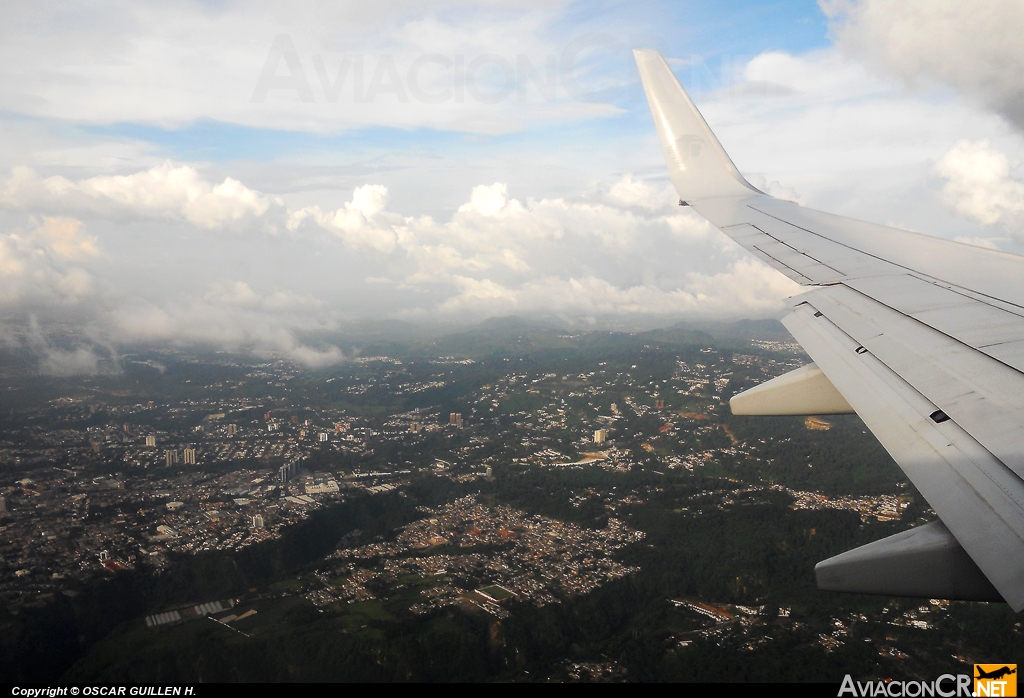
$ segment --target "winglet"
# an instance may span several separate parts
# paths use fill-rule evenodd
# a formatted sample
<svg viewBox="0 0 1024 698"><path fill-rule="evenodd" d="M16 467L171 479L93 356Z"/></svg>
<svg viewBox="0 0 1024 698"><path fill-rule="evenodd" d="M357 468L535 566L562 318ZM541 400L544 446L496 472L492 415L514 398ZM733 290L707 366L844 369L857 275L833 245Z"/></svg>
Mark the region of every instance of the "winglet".
<svg viewBox="0 0 1024 698"><path fill-rule="evenodd" d="M761 193L743 178L661 55L656 51L648 49L634 49L634 55L666 160L671 178L682 200L687 202L712 197L754 195Z"/></svg>

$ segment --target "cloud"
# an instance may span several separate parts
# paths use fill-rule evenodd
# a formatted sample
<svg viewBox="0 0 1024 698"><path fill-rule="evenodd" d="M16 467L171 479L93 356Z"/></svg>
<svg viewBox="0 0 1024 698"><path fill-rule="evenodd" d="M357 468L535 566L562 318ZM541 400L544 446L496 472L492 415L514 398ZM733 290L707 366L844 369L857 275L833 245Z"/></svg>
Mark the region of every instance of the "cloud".
<svg viewBox="0 0 1024 698"><path fill-rule="evenodd" d="M593 98L577 99L580 92L599 94L609 77L594 69L585 44L575 53L560 26L567 3L435 1L410 4L401 0L374 4L371 12L350 3L290 2L270 0L255 7L245 3L139 5L122 1L92 8L85 22L76 8L40 8L28 3L8 12L0 34L0 111L93 124L142 123L176 127L201 120L291 131L332 132L369 125L498 133L522 130L526 124L563 122L619 114L621 109ZM548 77L548 58L558 61L553 81Z"/></svg>
<svg viewBox="0 0 1024 698"><path fill-rule="evenodd" d="M448 220L405 215L389 209L389 190L380 183L354 187L350 199L334 210L315 204L293 210L229 177L219 186L205 181L193 167L168 163L133 174L70 179L60 176L42 178L26 168L17 168L3 187L3 203L20 210L73 210L96 220L162 220L202 230L258 219L275 206L291 235L286 248L329 251L364 271L357 288L344 279L341 285L366 298L368 278L385 302L403 302L394 293L416 291L416 312L443 312L454 305L540 307L530 301L530 289L572 282L575 288L593 288L609 298L602 313L649 312L643 308L696 309L701 299L677 294L671 302L656 294L648 303L635 300L648 285L674 292L684 287L703 257L736 256L737 248L690 209L678 207L666 181L652 182L627 174L574 198L515 199L504 182L473 186ZM288 333L316 325L326 302L322 296L280 284L204 276L190 261L204 259L203 238L192 238L194 253L177 273L174 263L106 256L102 273L109 292L105 297L118 334L137 339L179 339L243 346L275 347L285 352L301 352ZM43 215L29 234L9 236L0 252L0 262L23 289L45 277L50 288L61 297L74 299L96 291L94 273L68 262L99 264L100 236L84 234L85 224L75 217ZM181 274L177 294L140 298L118 287L110 263L134 267L143 262L158 275ZM260 243L252 237L244 248L232 249L230 257L251 258ZM735 308L761 314L768 307L757 301ZM331 361L340 358L331 352L317 358L307 352L305 361ZM630 292L616 298L600 284ZM565 308L593 312L583 302ZM149 304L146 312L136 310L143 299ZM196 295L195 282L200 280L205 290ZM269 328L286 330L278 336ZM692 247L687 258L678 257Z"/></svg>
<svg viewBox="0 0 1024 698"><path fill-rule="evenodd" d="M626 208L640 208L649 211L661 211L678 204L678 196L670 184L664 183L658 185L639 179L634 179L633 174L626 174L611 186L607 195L608 203Z"/></svg>
<svg viewBox="0 0 1024 698"><path fill-rule="evenodd" d="M317 369L324 368L345 362L348 358L337 346L328 346L322 349L315 348L302 344L289 335L285 335L275 348L276 352L297 363L311 369Z"/></svg>
<svg viewBox="0 0 1024 698"><path fill-rule="evenodd" d="M74 181L61 176L42 178L28 167L14 167L10 178L0 187L0 203L9 208L34 210L54 210L119 218L169 217L183 220L202 229L213 230L231 227L264 215L275 202L229 177L219 184L212 184L204 180L194 168L166 162L148 170L128 175L100 176Z"/></svg>
<svg viewBox="0 0 1024 698"><path fill-rule="evenodd" d="M48 348L39 365L40 372L47 375L59 376L92 375L99 373L100 358L91 348L79 347L70 351Z"/></svg>
<svg viewBox="0 0 1024 698"><path fill-rule="evenodd" d="M94 375L100 373L115 374L120 372L119 358L109 344L102 342L98 343L94 342L88 345L82 344L66 349L53 346L44 335L36 318L31 316L24 341L30 349L39 356L38 370L41 374L63 377L81 375ZM109 355L104 357L97 353L97 347Z"/></svg>
<svg viewBox="0 0 1024 698"><path fill-rule="evenodd" d="M689 208L679 207L627 51L585 46L573 78L591 97L569 95L561 75L548 82L547 63L586 29L620 37L650 31L650 17L618 6L585 18L563 3L380 2L374 5L269 1L255 11L240 2L144 6L114 0L77 24L74 8L18 6L0 27L0 131L6 143L0 166L27 165L0 176L0 305L7 315L36 312L42 317L86 316L115 342L195 343L292 357L313 366L343 360L340 348L317 342L315 334L357 317L465 320L507 312L557 314L568 319L612 315L777 315L793 285L753 259ZM778 49L733 64L718 89L692 95L740 169L762 190L821 209L975 241L979 221L1010 230L1019 229L1015 163L1024 153L993 108L1010 115L1020 56L1013 17L991 20L1011 4L865 0L829 6L837 45L794 54ZM278 44L277 76L299 78L279 36L289 39L312 102L297 89L276 87L254 102L256 82ZM687 85L724 49L699 31L691 47L708 60L673 61ZM472 90L460 77L485 54L505 59L477 66ZM949 203L970 220L949 216L936 202L944 187ZM957 159L945 156L960 138L972 145ZM414 94L410 74L415 70L426 100ZM614 98L595 92L630 84ZM955 89L907 90L943 83ZM282 234L215 235L214 231Z"/></svg>
<svg viewBox="0 0 1024 698"><path fill-rule="evenodd" d="M43 216L42 223L33 231L33 236L41 240L46 247L59 257L66 259L77 259L97 255L98 251L95 237L86 237L81 234L83 226L82 221L71 218Z"/></svg>
<svg viewBox="0 0 1024 698"><path fill-rule="evenodd" d="M785 308L784 299L800 290L798 285L756 259L746 258L735 262L723 273L710 275L691 273L682 288L661 289L648 286L618 287L593 276L564 279L551 277L527 282L516 288L508 288L489 280L454 277L460 293L441 304L438 310L441 314L486 316L513 313L553 314L570 318L633 315L711 315L731 317L750 314L775 315Z"/></svg>
<svg viewBox="0 0 1024 698"><path fill-rule="evenodd" d="M107 333L119 342L168 343L180 345L201 344L264 355L278 355L311 368L319 368L343 362L346 358L340 348L329 345L316 347L300 342L296 333L337 329L335 318L319 313L322 303L312 297L281 290L266 294L258 294L244 282L214 282L202 296L192 295L157 303L147 302L124 303L106 316Z"/></svg>
<svg viewBox="0 0 1024 698"><path fill-rule="evenodd" d="M899 78L913 86L925 86L934 82L942 82L1002 114L1019 129L1024 128L1024 42L1019 41L1024 32L1024 5L1016 0L819 0L822 10L832 18L831 27L838 47L874 68Z"/></svg>
<svg viewBox="0 0 1024 698"><path fill-rule="evenodd" d="M516 200L509 201L507 195L507 185L503 183L496 183L489 186L481 185L474 187L468 202L459 207L458 213L479 215L485 217L493 217L503 214L510 215L522 211L522 205Z"/></svg>
<svg viewBox="0 0 1024 698"><path fill-rule="evenodd" d="M95 292L96 276L76 264L125 264L133 271L141 264L135 289L123 284L109 266L96 267L106 290L90 310L95 330L112 344L208 345L265 356L278 355L312 368L332 365L346 360L340 347L316 341L317 333L338 331L348 319L367 315L370 302L375 317L446 318L463 321L510 313L557 315L570 323L600 316L777 315L794 286L787 279L749 257L689 208L676 206L665 181L652 182L627 174L573 198L516 199L502 182L469 187L465 200L445 220L403 214L390 209L388 188L377 184L358 185L339 207L303 206L287 215L288 236L253 237L242 247L219 236L195 238L177 264L173 258L135 259L112 240L85 234L85 223L65 216L39 217L32 232L0 238L0 262L25 289L44 275L56 295L72 298ZM103 355L86 346L47 351L49 372L92 370ZM59 178L32 190L58 191L48 203L96 190L92 177L75 182ZM356 274L305 274L309 261L322 259L345 265ZM181 198L153 196L148 211L180 211ZM165 244L174 245L189 221L177 220ZM118 203L131 200L137 211L147 199L119 194ZM121 179L119 191L152 191L154 187L127 185ZM265 267L250 266L262 253L269 260ZM127 178L129 182L153 182L153 177ZM193 268L192 259L208 261L205 268ZM247 270L232 279L230 267ZM209 254L211 244L226 257ZM139 235L125 229L125 240Z"/></svg>
<svg viewBox="0 0 1024 698"><path fill-rule="evenodd" d="M256 306L261 300L260 296L255 293L246 282L237 281L231 284L217 283L203 297L205 301L213 305L223 305L243 307L249 307Z"/></svg>
<svg viewBox="0 0 1024 698"><path fill-rule="evenodd" d="M1009 230L1024 232L1024 183L1010 177L1014 166L1007 155L993 148L988 141L972 142L961 140L935 164L936 171L947 180L943 191L946 202L958 212L988 225L1000 224Z"/></svg>
<svg viewBox="0 0 1024 698"><path fill-rule="evenodd" d="M372 249L388 253L395 248L397 236L393 226L401 223L401 218L382 213L387 201L387 189L381 185L365 185L355 189L351 200L335 211L324 212L318 205L303 208L290 213L286 224L288 229L294 231L299 230L307 219L313 221L321 228L334 234L351 247Z"/></svg>
<svg viewBox="0 0 1024 698"><path fill-rule="evenodd" d="M707 239L711 226L691 212L678 208L663 184L656 187L626 175L603 194L596 192L594 201L553 198L522 202L509 196L506 183L473 186L466 202L459 206L449 221L440 223L429 216L412 217L386 210L387 189L379 185L365 185L354 190L351 200L335 211L324 212L319 206L305 207L288 215L288 229L309 234L316 228L333 234L352 250L372 251L388 255L405 270L405 284L452 280L454 274L472 272L531 274L558 266L574 265L600 248L623 249L649 233L651 239L671 237L688 242ZM610 203L601 203L602 196Z"/></svg>
<svg viewBox="0 0 1024 698"><path fill-rule="evenodd" d="M44 216L33 220L34 228L27 232L18 230L6 235L0 233L0 307L7 306L8 310L24 302L66 304L93 295L96 290L94 276L81 267L68 264L73 261L77 262L98 255L97 238L84 235L82 222L73 218Z"/></svg>

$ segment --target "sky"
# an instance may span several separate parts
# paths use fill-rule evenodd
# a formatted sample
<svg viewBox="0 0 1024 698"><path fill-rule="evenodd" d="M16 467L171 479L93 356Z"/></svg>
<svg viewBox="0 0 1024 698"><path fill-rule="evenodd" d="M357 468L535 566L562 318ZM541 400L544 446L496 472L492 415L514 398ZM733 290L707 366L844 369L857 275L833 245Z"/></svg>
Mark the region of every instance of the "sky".
<svg viewBox="0 0 1024 698"><path fill-rule="evenodd" d="M523 1L211 2L3 4L0 19L0 343L37 352L41 372L95 373L132 345L200 346L286 358L312 368L341 363L354 350L328 339L359 321L398 320L422 326L455 326L497 316L539 317L570 327L649 326L690 318L781 317L798 288L676 202L629 49L642 46L661 50L739 168L760 189L817 209L1018 253L1024 237L1024 6L1017 0L835 0L780 2L537 2Z"/></svg>

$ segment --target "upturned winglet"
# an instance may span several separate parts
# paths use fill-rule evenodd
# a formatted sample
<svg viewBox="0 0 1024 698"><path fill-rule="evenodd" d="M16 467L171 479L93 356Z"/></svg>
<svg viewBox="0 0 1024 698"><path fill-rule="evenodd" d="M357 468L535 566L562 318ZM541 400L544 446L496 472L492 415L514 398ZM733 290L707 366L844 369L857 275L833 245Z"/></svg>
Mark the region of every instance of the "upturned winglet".
<svg viewBox="0 0 1024 698"><path fill-rule="evenodd" d="M671 178L682 200L686 202L708 198L727 196L750 196L762 193L747 182L735 166L661 55L656 51L648 49L634 49L634 55L647 99L662 146Z"/></svg>

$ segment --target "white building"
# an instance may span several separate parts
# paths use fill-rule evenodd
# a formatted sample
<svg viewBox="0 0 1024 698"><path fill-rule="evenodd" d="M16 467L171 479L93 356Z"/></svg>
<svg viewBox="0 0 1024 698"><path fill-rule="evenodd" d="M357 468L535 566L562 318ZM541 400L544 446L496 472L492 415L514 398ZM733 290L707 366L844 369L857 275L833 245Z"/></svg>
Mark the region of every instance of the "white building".
<svg viewBox="0 0 1024 698"><path fill-rule="evenodd" d="M329 480L329 481L316 484L306 484L304 488L306 494L315 494L338 493L340 490L338 483L333 480Z"/></svg>

